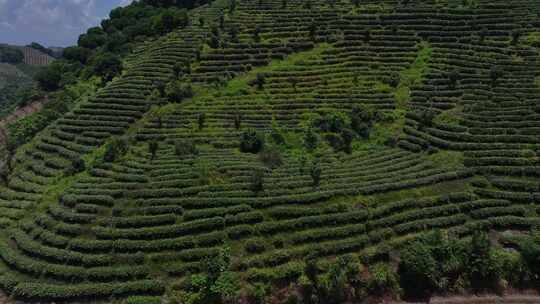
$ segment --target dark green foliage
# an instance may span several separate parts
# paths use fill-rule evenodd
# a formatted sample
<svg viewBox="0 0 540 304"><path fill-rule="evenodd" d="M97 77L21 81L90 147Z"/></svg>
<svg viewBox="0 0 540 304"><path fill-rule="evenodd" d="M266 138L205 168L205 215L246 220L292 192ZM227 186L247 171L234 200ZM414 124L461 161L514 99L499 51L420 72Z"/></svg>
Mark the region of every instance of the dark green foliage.
<svg viewBox="0 0 540 304"><path fill-rule="evenodd" d="M53 91L59 89L61 86L62 77L64 70L64 66L59 63L55 62L42 70L36 74L35 79L38 83L41 88L46 91Z"/></svg>
<svg viewBox="0 0 540 304"><path fill-rule="evenodd" d="M260 91L264 86L266 82L266 75L261 73L257 73L256 75L256 79L255 79L254 83Z"/></svg>
<svg viewBox="0 0 540 304"><path fill-rule="evenodd" d="M266 249L266 244L267 242L263 239L258 238L254 239L251 239L246 242L244 246L246 252L249 253L255 254L264 252Z"/></svg>
<svg viewBox="0 0 540 304"><path fill-rule="evenodd" d="M538 232L533 232L531 236L526 238L519 243L519 251L527 267L530 271L533 280L537 283L540 278L540 235L538 235Z"/></svg>
<svg viewBox="0 0 540 304"><path fill-rule="evenodd" d="M264 141L263 136L254 129L249 129L242 132L240 140L240 151L246 153L258 153L263 149L264 145Z"/></svg>
<svg viewBox="0 0 540 304"><path fill-rule="evenodd" d="M219 18L219 29L223 30L225 27L225 18L223 14L221 14Z"/></svg>
<svg viewBox="0 0 540 304"><path fill-rule="evenodd" d="M487 36L488 34L488 29L484 27L484 28L481 29L479 33L480 41L481 42L483 42Z"/></svg>
<svg viewBox="0 0 540 304"><path fill-rule="evenodd" d="M291 85L295 92L296 92L298 83L299 82L297 78L295 77L289 77L287 80Z"/></svg>
<svg viewBox="0 0 540 304"><path fill-rule="evenodd" d="M229 271L230 265L230 255L229 250L220 248L217 253L209 257L204 261L203 266L204 273L190 276L185 288L188 291L194 296L192 303L202 304L205 303L234 303L240 288L239 279L237 275L233 272Z"/></svg>
<svg viewBox="0 0 540 304"><path fill-rule="evenodd" d="M234 126L236 130L239 130L241 128L242 116L241 114L235 114L234 117Z"/></svg>
<svg viewBox="0 0 540 304"><path fill-rule="evenodd" d="M371 267L370 266L371 279L367 283L367 287L370 294L380 295L388 293L395 293L399 288L399 284L398 279L396 274L390 267L390 266L384 263L378 263Z"/></svg>
<svg viewBox="0 0 540 304"><path fill-rule="evenodd" d="M512 45L516 45L518 43L521 36L521 31L519 30L515 30L511 32L511 43Z"/></svg>
<svg viewBox="0 0 540 304"><path fill-rule="evenodd" d="M304 136L303 141L305 147L309 150L313 150L318 146L319 142L319 137L317 133L312 129L314 128L310 128L305 132Z"/></svg>
<svg viewBox="0 0 540 304"><path fill-rule="evenodd" d="M285 138L284 138L282 130L276 125L278 124L273 123L270 132L270 138L274 144L275 143L277 145L282 145L286 144Z"/></svg>
<svg viewBox="0 0 540 304"><path fill-rule="evenodd" d="M231 26L229 34L230 38L231 41L235 43L239 42L238 38L239 30L237 26Z"/></svg>
<svg viewBox="0 0 540 304"><path fill-rule="evenodd" d="M250 188L254 193L258 193L264 190L264 173L261 169L257 169L252 172L252 174L250 180Z"/></svg>
<svg viewBox="0 0 540 304"><path fill-rule="evenodd" d="M175 154L180 157L184 157L189 156L198 155L199 153L197 146L191 141L185 140L181 140L183 141L176 141L174 145L175 145Z"/></svg>
<svg viewBox="0 0 540 304"><path fill-rule="evenodd" d="M176 78L178 78L180 77L183 70L183 64L181 62L177 62L173 67L173 72Z"/></svg>
<svg viewBox="0 0 540 304"><path fill-rule="evenodd" d="M358 8L360 4L360 0L352 0L353 5L357 8Z"/></svg>
<svg viewBox="0 0 540 304"><path fill-rule="evenodd" d="M308 30L309 32L309 36L311 41L316 42L318 26L317 25L314 21L313 23L311 23ZM305 3L310 3L309 0Z"/></svg>
<svg viewBox="0 0 540 304"><path fill-rule="evenodd" d="M149 152L151 155L151 159L153 160L155 158L157 151L159 148L159 143L157 141L153 140L148 143L148 148Z"/></svg>
<svg viewBox="0 0 540 304"><path fill-rule="evenodd" d="M400 81L400 77L399 73L395 72L388 77L384 79L384 82L390 86L394 88L397 88L399 85Z"/></svg>
<svg viewBox="0 0 540 304"><path fill-rule="evenodd" d="M80 173L86 170L86 167L84 159L78 158L72 161L72 167L73 173Z"/></svg>
<svg viewBox="0 0 540 304"><path fill-rule="evenodd" d="M415 298L422 298L428 296L434 292L443 292L458 288L459 280L463 278L464 272L466 268L467 256L466 244L462 241L450 237L446 234L440 231L436 231L423 236L409 245L401 251L398 273L400 277L401 286L404 290L406 297Z"/></svg>
<svg viewBox="0 0 540 304"><path fill-rule="evenodd" d="M209 41L208 40L208 44L211 48L216 49L220 47L221 43L219 36L213 35L211 35L211 37Z"/></svg>
<svg viewBox="0 0 540 304"><path fill-rule="evenodd" d="M24 56L21 50L14 48L6 46L0 46L0 62L3 63L8 63L15 64L20 63L24 60Z"/></svg>
<svg viewBox="0 0 540 304"><path fill-rule="evenodd" d="M172 8L168 8L158 15L154 17L152 22L153 30L157 33L163 34L174 30L180 27L184 27L188 25L189 20L188 15L186 10L182 9Z"/></svg>
<svg viewBox="0 0 540 304"><path fill-rule="evenodd" d="M483 232L476 232L473 236L470 249L470 256L468 265L468 271L470 278L472 287L479 290L495 287L502 275L496 264L492 254L493 249L487 233Z"/></svg>
<svg viewBox="0 0 540 304"><path fill-rule="evenodd" d="M419 117L422 124L429 127L432 126L433 122L433 120L436 116L436 112L430 109L425 109L419 112Z"/></svg>
<svg viewBox="0 0 540 304"><path fill-rule="evenodd" d="M198 128L199 130L203 130L205 128L206 118L206 114L204 113L199 113L197 116Z"/></svg>
<svg viewBox="0 0 540 304"><path fill-rule="evenodd" d="M112 53L99 53L94 56L91 61L91 65L93 66L93 70L94 74L101 77L106 81L110 81L116 76L121 73L122 69L122 63L119 57Z"/></svg>
<svg viewBox="0 0 540 304"><path fill-rule="evenodd" d="M90 49L82 47L76 46L72 46L74 47L69 47L64 49L63 52L63 57L68 60L80 62L82 64L86 64L88 61L92 53Z"/></svg>
<svg viewBox="0 0 540 304"><path fill-rule="evenodd" d="M94 27L89 29L88 29L86 34L82 34L79 38L78 41L78 45L81 47L92 50L104 45L106 43L107 39L107 34L102 28L98 27Z"/></svg>
<svg viewBox="0 0 540 304"><path fill-rule="evenodd" d="M171 81L165 88L165 94L167 98L170 103L179 103L185 99L193 97L193 91L192 86L181 81Z"/></svg>
<svg viewBox="0 0 540 304"><path fill-rule="evenodd" d="M261 27L258 25L257 25L254 30L253 35L253 40L258 43L260 42L261 38L260 39Z"/></svg>
<svg viewBox="0 0 540 304"><path fill-rule="evenodd" d="M310 175L312 179L312 184L314 187L318 187L320 184L322 169L319 161L317 160L316 160L312 162L310 169Z"/></svg>
<svg viewBox="0 0 540 304"><path fill-rule="evenodd" d="M105 150L104 157L104 161L109 162L113 162L122 156L127 152L128 148L128 142L127 138L123 137L117 138L119 137L115 137L106 145Z"/></svg>
<svg viewBox="0 0 540 304"><path fill-rule="evenodd" d="M50 109L46 109L39 112L34 113L12 123L8 125L9 135L13 143L17 146L23 145L31 140L38 132L42 130L50 124L50 122L55 120L62 114Z"/></svg>
<svg viewBox="0 0 540 304"><path fill-rule="evenodd" d="M268 168L274 169L280 167L283 163L283 162L280 151L274 146L267 146L269 147L265 147L259 154L259 157L260 161L264 163Z"/></svg>
<svg viewBox="0 0 540 304"><path fill-rule="evenodd" d="M229 0L229 13L231 13L231 14L235 12L237 5L236 0Z"/></svg>
<svg viewBox="0 0 540 304"><path fill-rule="evenodd" d="M160 95L160 97L165 97L166 93L167 83L166 85L164 81L159 80L155 82L154 85L158 91Z"/></svg>
<svg viewBox="0 0 540 304"><path fill-rule="evenodd" d="M490 69L489 74L489 76L492 82L492 85L496 85L495 84L499 78L503 77L504 73L504 72L501 68L496 66L492 66Z"/></svg>
<svg viewBox="0 0 540 304"><path fill-rule="evenodd" d="M450 83L450 87L454 90L459 80L460 76L458 71L457 70L453 70L448 74L448 78Z"/></svg>

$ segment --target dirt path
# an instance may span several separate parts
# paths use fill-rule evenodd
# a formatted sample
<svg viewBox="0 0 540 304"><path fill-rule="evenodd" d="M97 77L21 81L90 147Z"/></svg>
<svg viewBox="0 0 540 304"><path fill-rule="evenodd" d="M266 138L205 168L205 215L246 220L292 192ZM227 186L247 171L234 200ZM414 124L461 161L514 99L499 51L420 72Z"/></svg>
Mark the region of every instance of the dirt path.
<svg viewBox="0 0 540 304"><path fill-rule="evenodd" d="M8 301L8 299L6 295L0 290L0 304L11 304Z"/></svg>
<svg viewBox="0 0 540 304"><path fill-rule="evenodd" d="M535 294L512 294L514 295L500 296L493 295L477 296L463 296L441 297L432 297L428 304L540 304L540 296ZM390 304L423 304L428 302L394 302Z"/></svg>

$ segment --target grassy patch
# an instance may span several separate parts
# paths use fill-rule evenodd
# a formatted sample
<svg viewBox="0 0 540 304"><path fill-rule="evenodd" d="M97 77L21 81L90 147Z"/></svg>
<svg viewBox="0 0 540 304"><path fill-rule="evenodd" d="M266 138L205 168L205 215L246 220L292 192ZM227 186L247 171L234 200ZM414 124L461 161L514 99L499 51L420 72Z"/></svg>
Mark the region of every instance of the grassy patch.
<svg viewBox="0 0 540 304"><path fill-rule="evenodd" d="M393 112L383 114L383 119L375 124L373 127L369 140L364 140L356 141L353 145L353 150L365 150L381 148L390 138L399 136L405 124L405 117L410 97L411 88L421 84L425 75L429 69L428 65L432 52L432 48L424 42L419 45L419 51L415 60L408 68L400 72L400 83L398 87L393 89L386 84L379 83L375 85L375 90L383 92L389 92L393 91L396 102L396 108Z"/></svg>
<svg viewBox="0 0 540 304"><path fill-rule="evenodd" d="M422 42L419 46L419 51L415 60L410 67L404 70L400 74L400 86L406 86L410 87L421 83L424 75L428 72L428 63L431 57L432 53L432 49L427 42Z"/></svg>
<svg viewBox="0 0 540 304"><path fill-rule="evenodd" d="M468 180L455 180L422 187L415 188L378 194L367 197L368 202L380 204L381 203L392 202L409 199L419 199L423 197L437 196L451 193L471 191L471 187Z"/></svg>
<svg viewBox="0 0 540 304"><path fill-rule="evenodd" d="M536 47L540 47L540 32L537 31L529 33L523 40L522 40L525 44Z"/></svg>
<svg viewBox="0 0 540 304"><path fill-rule="evenodd" d="M454 125L458 125L463 112L463 107L462 105L458 105L452 109L446 110L436 116L434 120L436 123L440 123Z"/></svg>
<svg viewBox="0 0 540 304"><path fill-rule="evenodd" d="M434 154L428 156L429 160L433 162L436 167L440 168L459 169L464 167L463 163L464 159L464 156L462 152L452 151L440 151Z"/></svg>

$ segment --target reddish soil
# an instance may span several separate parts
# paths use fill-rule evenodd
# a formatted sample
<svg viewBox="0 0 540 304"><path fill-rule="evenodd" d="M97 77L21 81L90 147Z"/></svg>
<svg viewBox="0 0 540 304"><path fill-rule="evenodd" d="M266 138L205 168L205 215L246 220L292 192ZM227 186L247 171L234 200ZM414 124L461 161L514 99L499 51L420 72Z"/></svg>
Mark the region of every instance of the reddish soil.
<svg viewBox="0 0 540 304"><path fill-rule="evenodd" d="M0 304L9 304L8 300L5 294L0 290Z"/></svg>
<svg viewBox="0 0 540 304"><path fill-rule="evenodd" d="M14 112L5 118L0 121L0 145L5 145L5 140L7 136L6 126L11 123L28 115L38 111L42 109L44 105L47 101L46 97L45 99L35 101L21 108L17 108Z"/></svg>

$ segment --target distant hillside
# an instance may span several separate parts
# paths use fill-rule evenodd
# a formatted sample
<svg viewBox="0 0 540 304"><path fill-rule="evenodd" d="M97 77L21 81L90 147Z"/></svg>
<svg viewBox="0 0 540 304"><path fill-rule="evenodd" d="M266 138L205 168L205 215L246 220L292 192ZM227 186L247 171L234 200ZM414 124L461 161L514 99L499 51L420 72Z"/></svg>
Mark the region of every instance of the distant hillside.
<svg viewBox="0 0 540 304"><path fill-rule="evenodd" d="M37 65L42 66L47 65L53 62L55 58L51 56L55 51L52 50L48 51L51 54L44 53L45 48L39 45L44 50L41 50L35 47L25 46L18 46L14 45L0 44L0 47L6 47L15 49L21 51L23 55L23 63L29 65ZM58 48L56 48L56 53L58 52Z"/></svg>
<svg viewBox="0 0 540 304"><path fill-rule="evenodd" d="M15 109L16 106L22 102L27 102L24 99L28 98L28 94L35 85L35 81L33 79L34 75L39 71L39 67L23 64L23 63L14 65L12 64L0 63L0 119L8 114Z"/></svg>

